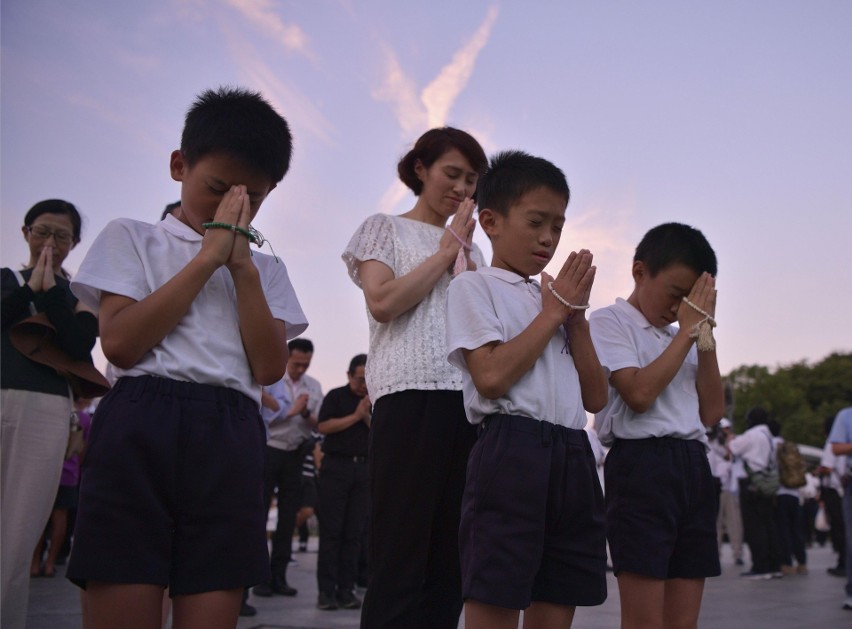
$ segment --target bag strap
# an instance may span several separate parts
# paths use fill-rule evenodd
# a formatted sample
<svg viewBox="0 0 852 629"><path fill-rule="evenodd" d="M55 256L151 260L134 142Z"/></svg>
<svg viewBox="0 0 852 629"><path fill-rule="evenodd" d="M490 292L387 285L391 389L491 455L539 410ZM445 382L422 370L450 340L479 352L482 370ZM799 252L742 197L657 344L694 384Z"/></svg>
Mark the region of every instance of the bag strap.
<svg viewBox="0 0 852 629"><path fill-rule="evenodd" d="M13 273L21 287L25 286L25 281L20 271L14 269L10 269ZM30 300L29 306L30 314L33 315L37 314L37 310L33 302Z"/></svg>

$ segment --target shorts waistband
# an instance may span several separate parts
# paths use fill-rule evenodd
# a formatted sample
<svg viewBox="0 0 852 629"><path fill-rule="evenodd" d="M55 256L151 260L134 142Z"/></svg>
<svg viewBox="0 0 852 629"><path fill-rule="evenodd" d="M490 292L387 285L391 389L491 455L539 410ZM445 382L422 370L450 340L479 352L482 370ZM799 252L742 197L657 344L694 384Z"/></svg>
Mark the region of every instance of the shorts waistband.
<svg viewBox="0 0 852 629"><path fill-rule="evenodd" d="M256 403L250 398L241 392L226 387L185 381L181 381L149 375L131 376L120 377L111 390L125 392L134 401L145 395L156 394L203 401L215 402L228 405L238 406L246 403L256 408Z"/></svg>
<svg viewBox="0 0 852 629"><path fill-rule="evenodd" d="M616 439L614 444L623 447L627 446L644 447L654 447L658 449L674 449L699 450L703 453L706 449L703 443L695 439L685 439L674 437L663 436L661 437L651 437L640 439Z"/></svg>
<svg viewBox="0 0 852 629"><path fill-rule="evenodd" d="M485 430L489 425L495 425L532 435L540 435L543 443L548 444L552 442L561 442L583 446L589 446L588 434L582 429L574 429L544 421L520 415L500 414L493 414L484 418L481 424L481 429Z"/></svg>

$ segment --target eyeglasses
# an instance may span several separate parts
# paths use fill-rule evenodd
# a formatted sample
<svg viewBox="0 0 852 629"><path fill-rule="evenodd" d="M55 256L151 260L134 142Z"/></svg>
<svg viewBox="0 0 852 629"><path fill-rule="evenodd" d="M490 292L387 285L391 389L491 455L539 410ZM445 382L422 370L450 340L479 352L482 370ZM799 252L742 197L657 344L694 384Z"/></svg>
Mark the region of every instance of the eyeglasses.
<svg viewBox="0 0 852 629"><path fill-rule="evenodd" d="M27 231L36 238L42 240L46 240L52 236L53 236L57 244L67 245L72 243L74 239L73 235L67 231L63 230L52 230L49 228L42 225L37 225L33 226L26 226Z"/></svg>

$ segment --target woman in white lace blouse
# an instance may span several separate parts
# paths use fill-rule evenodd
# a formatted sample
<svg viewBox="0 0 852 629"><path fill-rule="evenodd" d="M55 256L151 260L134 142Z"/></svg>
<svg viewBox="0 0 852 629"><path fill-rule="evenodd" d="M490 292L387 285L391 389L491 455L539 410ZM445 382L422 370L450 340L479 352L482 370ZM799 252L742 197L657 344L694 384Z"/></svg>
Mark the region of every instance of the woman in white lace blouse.
<svg viewBox="0 0 852 629"><path fill-rule="evenodd" d="M474 197L478 177L488 163L480 144L464 131L447 127L427 131L398 163L398 176L417 196L413 209L399 216L376 214L366 219L353 236L343 255L352 279L364 291L370 329L370 349L366 372L368 391L374 404L369 459L372 499L369 565L370 577L361 623L363 628L396 627L456 628L462 604L458 552L458 522L468 454L476 434L466 419L463 405L461 373L447 362L445 335L445 299L453 272L484 265L483 255L472 242Z"/></svg>

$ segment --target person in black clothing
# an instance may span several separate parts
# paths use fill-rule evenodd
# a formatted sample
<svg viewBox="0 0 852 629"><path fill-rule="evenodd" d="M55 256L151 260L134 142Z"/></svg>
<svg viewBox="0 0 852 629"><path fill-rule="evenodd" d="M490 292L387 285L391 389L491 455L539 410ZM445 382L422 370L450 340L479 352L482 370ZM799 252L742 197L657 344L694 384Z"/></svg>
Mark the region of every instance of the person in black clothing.
<svg viewBox="0 0 852 629"><path fill-rule="evenodd" d="M368 439L371 417L371 404L367 392L365 376L366 354L359 354L350 361L347 385L330 391L324 398L319 414L318 431L325 436L322 446L324 456L319 478L319 502L322 513L319 523L320 540L317 571L319 593L317 607L324 610L361 608L361 601L353 594L362 533L367 520L369 505L369 490L367 461Z"/></svg>

